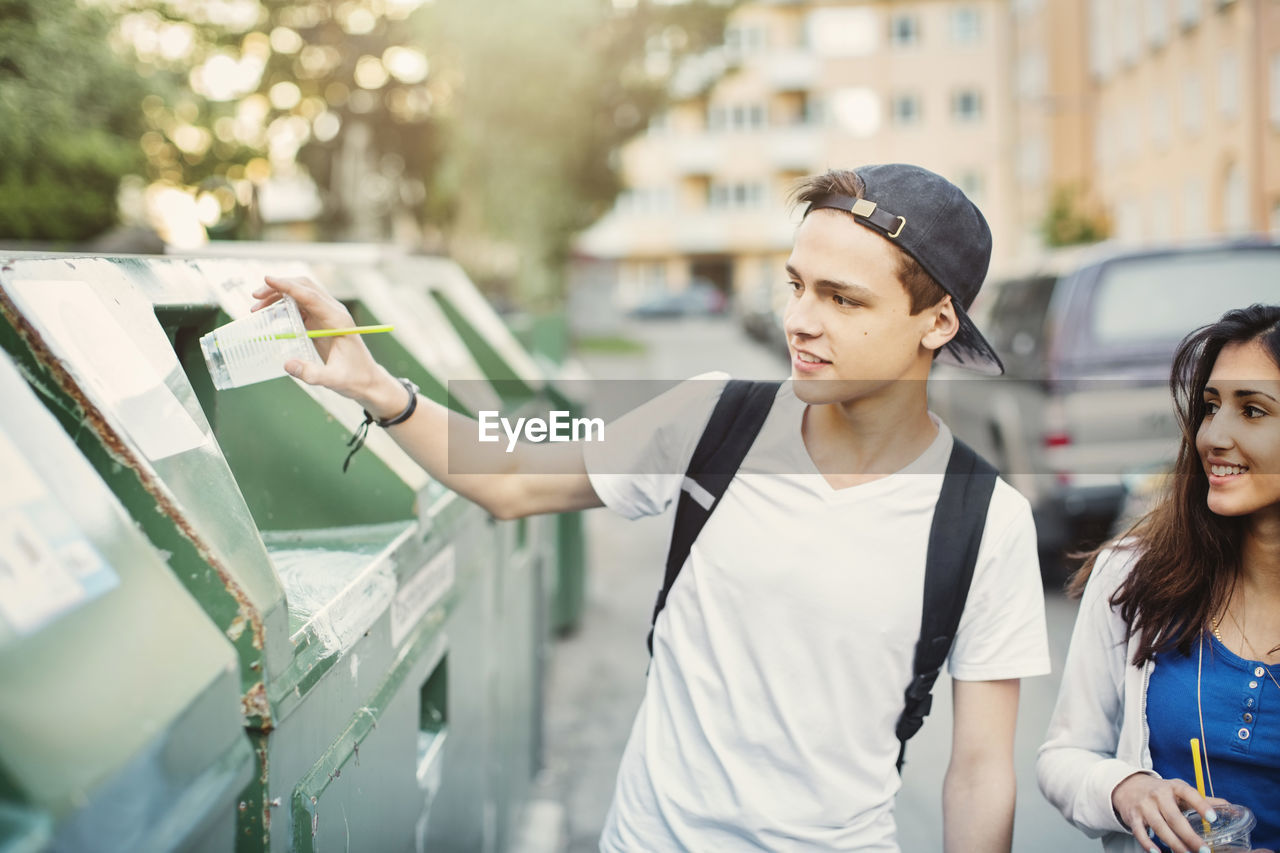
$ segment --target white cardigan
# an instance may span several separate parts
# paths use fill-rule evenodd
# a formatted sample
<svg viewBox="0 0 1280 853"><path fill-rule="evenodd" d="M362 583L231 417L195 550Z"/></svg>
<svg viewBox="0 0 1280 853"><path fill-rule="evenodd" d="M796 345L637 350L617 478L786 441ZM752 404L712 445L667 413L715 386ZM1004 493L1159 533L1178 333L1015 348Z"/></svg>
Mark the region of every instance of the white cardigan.
<svg viewBox="0 0 1280 853"><path fill-rule="evenodd" d="M1124 546L1101 553L1083 595L1064 668L1059 695L1046 737L1037 757L1037 775L1041 791L1062 814L1089 837L1102 837L1105 853L1138 853L1142 850L1114 811L1110 798L1116 785L1135 772L1153 773L1146 713L1147 689L1153 667L1151 660L1139 668L1131 664L1137 637L1125 640L1126 624L1109 600L1128 573L1139 552Z"/></svg>

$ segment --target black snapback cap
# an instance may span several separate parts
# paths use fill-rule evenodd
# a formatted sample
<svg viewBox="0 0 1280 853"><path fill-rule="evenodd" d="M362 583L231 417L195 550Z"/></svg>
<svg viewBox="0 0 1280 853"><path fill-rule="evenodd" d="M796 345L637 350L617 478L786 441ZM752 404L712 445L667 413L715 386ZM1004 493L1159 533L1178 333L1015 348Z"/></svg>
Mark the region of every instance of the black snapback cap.
<svg viewBox="0 0 1280 853"><path fill-rule="evenodd" d="M951 297L959 322L959 332L941 349L936 360L995 376L1005 372L1000 359L967 314L985 279L989 267L992 245L991 231L983 215L959 187L932 171L909 164L868 165L854 170L865 186L862 199L831 192L811 202L804 215L818 208L848 211L856 222L878 232L909 254Z"/></svg>

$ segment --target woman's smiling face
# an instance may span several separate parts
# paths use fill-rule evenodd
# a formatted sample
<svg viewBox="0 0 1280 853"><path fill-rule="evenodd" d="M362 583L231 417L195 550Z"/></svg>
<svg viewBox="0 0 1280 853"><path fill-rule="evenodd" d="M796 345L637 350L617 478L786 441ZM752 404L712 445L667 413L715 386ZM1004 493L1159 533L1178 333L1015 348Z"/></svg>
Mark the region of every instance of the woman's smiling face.
<svg viewBox="0 0 1280 853"><path fill-rule="evenodd" d="M1197 450L1209 481L1208 508L1215 513L1224 516L1246 516L1259 512L1280 517L1280 368L1262 345L1255 341L1228 345L1218 355L1204 391L1206 413L1197 433Z"/></svg>

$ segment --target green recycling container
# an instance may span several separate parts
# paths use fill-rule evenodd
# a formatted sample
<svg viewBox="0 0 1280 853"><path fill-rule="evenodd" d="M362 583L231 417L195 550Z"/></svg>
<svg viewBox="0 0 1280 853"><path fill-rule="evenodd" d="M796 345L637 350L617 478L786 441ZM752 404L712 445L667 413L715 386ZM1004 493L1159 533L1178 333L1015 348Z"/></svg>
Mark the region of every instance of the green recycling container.
<svg viewBox="0 0 1280 853"><path fill-rule="evenodd" d="M514 408L531 399L542 402L542 407L569 412L571 417L581 414L581 404L548 379L545 368L527 351L455 261L437 257L409 256L388 259L383 265L389 278L400 283L402 291L422 293L447 320L485 378L491 382L507 408ZM581 513L561 513L549 521L556 552L556 571L551 580L551 627L559 634L571 633L579 626L586 600L586 564L583 519Z"/></svg>
<svg viewBox="0 0 1280 853"><path fill-rule="evenodd" d="M343 475L346 440L363 416L355 404L288 378L215 392L199 348L199 336L247 310L250 292L266 273L322 275L305 264L127 257L11 259L0 272L0 341L90 462L156 547L167 553L170 571L237 652L240 719L255 754L255 772L236 803L235 850L503 850L521 810L507 778L532 777L533 759L508 734L536 727L540 691L539 559L515 560L521 525L498 522L433 481L378 430Z"/></svg>
<svg viewBox="0 0 1280 853"><path fill-rule="evenodd" d="M0 354L0 466L6 484L0 496L0 694L0 851L225 851L233 848L239 795L257 765L240 716L238 663L231 645L172 574L162 554L135 528L133 520L26 382L8 356Z"/></svg>

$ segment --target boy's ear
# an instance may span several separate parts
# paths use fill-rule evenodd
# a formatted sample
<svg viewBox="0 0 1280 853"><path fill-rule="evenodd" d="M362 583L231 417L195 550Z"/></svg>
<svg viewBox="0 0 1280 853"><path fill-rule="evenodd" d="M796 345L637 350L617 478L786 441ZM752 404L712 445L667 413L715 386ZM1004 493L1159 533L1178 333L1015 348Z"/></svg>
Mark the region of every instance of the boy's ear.
<svg viewBox="0 0 1280 853"><path fill-rule="evenodd" d="M922 312L925 316L927 326L920 344L927 349L937 351L951 340L958 332L960 327L958 317L951 296L947 295L941 301Z"/></svg>

